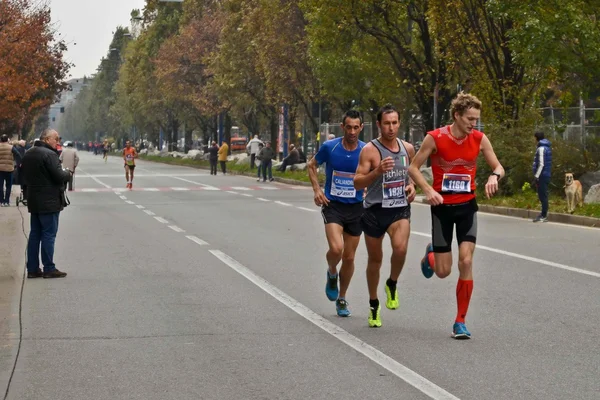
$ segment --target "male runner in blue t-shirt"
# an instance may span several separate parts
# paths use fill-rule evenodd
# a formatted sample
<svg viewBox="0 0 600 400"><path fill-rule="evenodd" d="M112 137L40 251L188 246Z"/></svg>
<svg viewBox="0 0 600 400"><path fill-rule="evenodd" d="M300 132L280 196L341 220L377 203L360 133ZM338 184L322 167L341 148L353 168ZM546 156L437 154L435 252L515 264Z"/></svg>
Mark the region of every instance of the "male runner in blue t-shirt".
<svg viewBox="0 0 600 400"><path fill-rule="evenodd" d="M316 205L321 207L329 249L326 255L328 265L326 289L326 294L329 300L336 301L336 308L338 316L344 317L351 316L345 298L347 290L354 272L354 257L362 232L361 219L363 212L363 190L355 190L353 182L354 176L358 165L360 152L365 143L357 139L364 126L359 113L354 110L350 110L345 113L341 125L345 135L341 138L337 138L324 142L317 153L308 164L308 170L314 193L314 201ZM326 184L323 192L318 181L317 166L326 163ZM338 292L338 275L337 266L341 259L342 263L339 273L340 285Z"/></svg>

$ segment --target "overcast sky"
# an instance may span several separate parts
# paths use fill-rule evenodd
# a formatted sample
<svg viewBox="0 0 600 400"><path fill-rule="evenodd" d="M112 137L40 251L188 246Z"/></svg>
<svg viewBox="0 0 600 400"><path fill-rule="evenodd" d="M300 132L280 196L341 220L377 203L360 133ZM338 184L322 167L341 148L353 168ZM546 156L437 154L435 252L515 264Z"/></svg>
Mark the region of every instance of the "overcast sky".
<svg viewBox="0 0 600 400"><path fill-rule="evenodd" d="M146 0L49 0L53 24L68 44L68 51L65 55L65 59L76 65L70 70L71 78L78 78L91 75L95 73L102 57L106 55L116 27L120 25L126 27L130 26L129 20L131 11L136 8L143 9Z"/></svg>

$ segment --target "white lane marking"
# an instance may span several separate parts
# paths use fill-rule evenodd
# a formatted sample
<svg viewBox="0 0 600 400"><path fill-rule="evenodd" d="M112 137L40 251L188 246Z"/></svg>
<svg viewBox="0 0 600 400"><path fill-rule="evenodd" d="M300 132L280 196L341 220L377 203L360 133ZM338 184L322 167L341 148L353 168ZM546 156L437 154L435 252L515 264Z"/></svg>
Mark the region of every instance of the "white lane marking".
<svg viewBox="0 0 600 400"><path fill-rule="evenodd" d="M160 190L157 188L144 188L141 190L148 191L157 192Z"/></svg>
<svg viewBox="0 0 600 400"><path fill-rule="evenodd" d="M299 209L311 212L319 212L319 210L317 209L313 209L302 207L296 207Z"/></svg>
<svg viewBox="0 0 600 400"><path fill-rule="evenodd" d="M261 190L279 190L279 188L272 186L260 186Z"/></svg>
<svg viewBox="0 0 600 400"><path fill-rule="evenodd" d="M240 194L234 191L225 191L228 193L233 194L237 194L235 195Z"/></svg>
<svg viewBox="0 0 600 400"><path fill-rule="evenodd" d="M95 176L91 175L83 170L82 170L80 166L77 170L80 172L82 172L87 176L94 180L97 183L105 187L106 188L110 189L113 188L109 185L101 181L97 178Z"/></svg>
<svg viewBox="0 0 600 400"><path fill-rule="evenodd" d="M220 190L220 189L213 186L202 183L195 181L190 180L178 177L179 176L173 176L173 178L178 180L197 185L203 186L205 189L206 190Z"/></svg>
<svg viewBox="0 0 600 400"><path fill-rule="evenodd" d="M231 187L231 189L243 191L248 191L252 190L251 188L240 186L233 186L235 187Z"/></svg>
<svg viewBox="0 0 600 400"><path fill-rule="evenodd" d="M123 200L127 200L127 197L122 195L118 196Z"/></svg>
<svg viewBox="0 0 600 400"><path fill-rule="evenodd" d="M253 197L253 195L244 193L241 193L242 196L249 197Z"/></svg>
<svg viewBox="0 0 600 400"><path fill-rule="evenodd" d="M296 313L342 342L373 361L431 398L437 400L447 399L458 400L455 396L373 347L334 324L294 299L229 256L218 250L209 250L209 252L235 271Z"/></svg>
<svg viewBox="0 0 600 400"><path fill-rule="evenodd" d="M191 188L181 187L171 187L171 190L176 191L189 191L190 189Z"/></svg>
<svg viewBox="0 0 600 400"><path fill-rule="evenodd" d="M284 206L292 206L292 204L287 203L279 201L274 201L274 203Z"/></svg>
<svg viewBox="0 0 600 400"><path fill-rule="evenodd" d="M144 210L145 213L151 216L154 216L155 214L155 213L149 210Z"/></svg>
<svg viewBox="0 0 600 400"><path fill-rule="evenodd" d="M180 232L184 232L186 231L178 227L173 225L169 225L168 227L174 231L177 232L182 233Z"/></svg>
<svg viewBox="0 0 600 400"><path fill-rule="evenodd" d="M573 267L549 261L516 253L477 244L476 249L480 249L499 254L520 259L529 261L548 266L591 276L598 278L600 278L600 273L595 272L583 269ZM431 238L431 234L421 232L411 231L411 234Z"/></svg>
<svg viewBox="0 0 600 400"><path fill-rule="evenodd" d="M132 201L128 200L127 200L126 203L132 205L136 204Z"/></svg>
<svg viewBox="0 0 600 400"><path fill-rule="evenodd" d="M264 202L269 202L270 200L262 198L261 199L260 197L256 199Z"/></svg>
<svg viewBox="0 0 600 400"><path fill-rule="evenodd" d="M169 222L165 219L161 217L155 217L157 216L153 217L159 222L165 224Z"/></svg>
<svg viewBox="0 0 600 400"><path fill-rule="evenodd" d="M558 226L565 228L572 228L579 229L592 230L600 233L600 229L598 227L594 227L555 222L548 222L541 226L551 225ZM498 214L479 210L477 214L485 214L486 216L490 216L499 218L503 218L521 221L522 222L531 222L531 220L527 218ZM411 204L426 207L431 207L429 205L416 201Z"/></svg>
<svg viewBox="0 0 600 400"><path fill-rule="evenodd" d="M142 205L136 205L137 208L141 209L145 209L146 208Z"/></svg>
<svg viewBox="0 0 600 400"><path fill-rule="evenodd" d="M195 236L187 236L185 237L192 241L198 244L199 245L208 245L208 243L202 240Z"/></svg>
<svg viewBox="0 0 600 400"><path fill-rule="evenodd" d="M112 188L113 192L117 195L119 195L123 192L127 191L129 189L123 188Z"/></svg>
<svg viewBox="0 0 600 400"><path fill-rule="evenodd" d="M95 189L85 188L80 190L83 192L96 192L99 190Z"/></svg>

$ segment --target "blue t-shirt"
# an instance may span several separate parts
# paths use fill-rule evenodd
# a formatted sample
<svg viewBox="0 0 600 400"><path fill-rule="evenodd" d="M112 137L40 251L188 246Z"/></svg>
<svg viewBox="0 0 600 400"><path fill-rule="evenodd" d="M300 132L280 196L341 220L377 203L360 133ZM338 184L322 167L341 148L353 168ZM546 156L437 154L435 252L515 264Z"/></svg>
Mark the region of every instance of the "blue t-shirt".
<svg viewBox="0 0 600 400"><path fill-rule="evenodd" d="M342 137L324 142L315 156L315 158L319 165L326 162L326 175L325 194L328 199L344 203L358 203L363 201L363 190L357 190L354 188L353 179L359 163L359 158L360 152L365 145L365 143L359 140L357 148L353 151L349 151L344 148L342 142Z"/></svg>

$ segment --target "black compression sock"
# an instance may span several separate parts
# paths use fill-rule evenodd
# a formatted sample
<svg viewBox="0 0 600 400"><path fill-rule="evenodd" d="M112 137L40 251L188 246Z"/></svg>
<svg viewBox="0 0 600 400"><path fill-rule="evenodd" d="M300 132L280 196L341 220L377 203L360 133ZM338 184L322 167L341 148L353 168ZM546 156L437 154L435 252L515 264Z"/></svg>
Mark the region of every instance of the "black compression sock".
<svg viewBox="0 0 600 400"><path fill-rule="evenodd" d="M376 309L378 308L379 304L379 300L377 299L373 300L369 300L370 307Z"/></svg>
<svg viewBox="0 0 600 400"><path fill-rule="evenodd" d="M398 281L395 281L390 278L388 278L386 282L386 285L392 290L396 288L397 282Z"/></svg>

